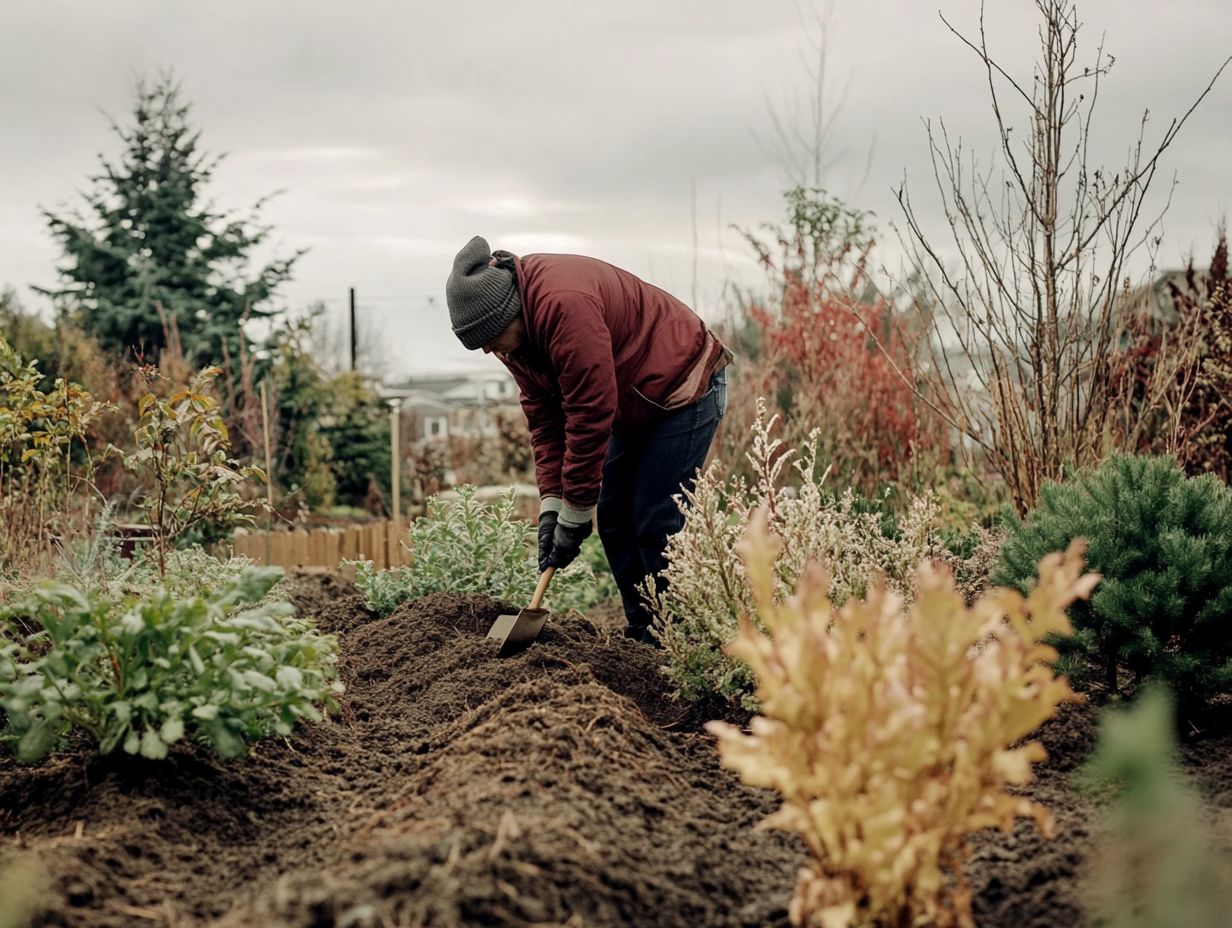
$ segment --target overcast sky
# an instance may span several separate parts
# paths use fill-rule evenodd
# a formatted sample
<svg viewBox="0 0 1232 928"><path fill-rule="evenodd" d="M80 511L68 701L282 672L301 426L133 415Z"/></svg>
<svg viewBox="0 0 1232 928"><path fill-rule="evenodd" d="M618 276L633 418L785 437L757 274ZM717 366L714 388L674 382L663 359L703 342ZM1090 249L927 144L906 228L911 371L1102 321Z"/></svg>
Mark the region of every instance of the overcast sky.
<svg viewBox="0 0 1232 928"><path fill-rule="evenodd" d="M770 151L772 110L808 100L810 40L794 0L522 0L518 2L350 0L346 3L225 0L191 4L156 0L6 2L0 51L0 286L14 286L28 306L39 306L28 285L53 283L57 254L38 209L72 207L99 155L117 151L104 113L124 120L136 76L174 67L210 151L228 153L212 191L218 205L240 209L274 190L284 190L265 210L283 249L310 248L284 298L293 311L323 299L342 322L348 286L358 288L361 326L382 345L391 375L475 363L450 334L443 287L454 253L474 233L515 252L568 251L603 257L671 290L712 317L719 310L724 281L756 281L747 245L727 226L781 218L784 167ZM830 18L828 75L834 119L827 186L876 215L883 229L900 217L891 192L905 176L933 232L942 233L922 118L942 117L980 152L993 143L979 62L946 29L937 12L967 31L977 27L978 0L836 0ZM1152 136L1185 110L1232 48L1227 0L1081 0L1089 59L1102 35L1117 61L1102 97L1099 137L1114 156L1131 143L1143 108L1153 113ZM1219 218L1232 207L1232 72L1226 73L1165 159L1161 187L1178 177L1160 261L1172 265L1194 248L1205 262ZM1029 76L1037 42L1032 0L991 0L987 16L991 43L1015 75Z"/></svg>

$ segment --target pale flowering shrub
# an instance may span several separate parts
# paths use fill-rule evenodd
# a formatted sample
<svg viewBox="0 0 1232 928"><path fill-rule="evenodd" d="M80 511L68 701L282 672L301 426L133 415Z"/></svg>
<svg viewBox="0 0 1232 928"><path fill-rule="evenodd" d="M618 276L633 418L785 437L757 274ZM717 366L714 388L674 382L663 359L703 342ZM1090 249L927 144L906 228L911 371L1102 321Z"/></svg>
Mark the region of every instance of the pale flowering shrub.
<svg viewBox="0 0 1232 928"><path fill-rule="evenodd" d="M790 911L793 925L821 928L867 928L884 925L972 926L971 895L963 873L967 834L989 827L1011 829L1018 817L1029 817L1048 836L1053 825L1047 809L1010 790L1032 780L1032 764L1046 758L1039 741L1022 742L1064 702L1081 700L1049 666L1057 655L1043 638L1073 633L1065 611L1074 600L1087 598L1099 577L1083 573L1083 543L1042 559L1038 581L1028 595L996 588L968 607L948 567L926 563L919 567L912 603L880 581L839 608L832 599L824 569L815 563L804 572L793 596L780 598L777 563L788 552L770 533L767 517L752 521L743 550L749 588L765 631L746 617L728 650L751 668L762 713L752 719L749 733L728 723L710 722L724 765L738 772L747 785L778 790L783 804L764 824L800 835L811 857L800 872Z"/></svg>
<svg viewBox="0 0 1232 928"><path fill-rule="evenodd" d="M930 493L914 499L893 530L884 526L882 514L870 510L851 489L835 497L825 485L827 473L819 464L819 436L815 431L800 450L789 449L773 434L778 416L767 418L764 401L759 409L747 458L755 477L752 482L726 475L717 463L699 475L695 488L679 500L687 515L684 530L668 539L665 592L647 586L644 592L656 616L655 629L668 657L666 672L680 697L695 700L716 695L751 710L757 707L751 694L755 684L747 666L723 650L736 636L742 614L761 624L759 608L737 548L755 512L765 510L769 534L780 542L781 553L774 565L772 599L777 602L792 594L810 562L824 562L829 575L829 594L837 604L864 594L875 577L884 576L890 589L910 599L915 571L922 562L937 560L953 563L963 575L963 587L978 588L982 581L945 548L939 501ZM798 486L785 488L785 476L794 473Z"/></svg>

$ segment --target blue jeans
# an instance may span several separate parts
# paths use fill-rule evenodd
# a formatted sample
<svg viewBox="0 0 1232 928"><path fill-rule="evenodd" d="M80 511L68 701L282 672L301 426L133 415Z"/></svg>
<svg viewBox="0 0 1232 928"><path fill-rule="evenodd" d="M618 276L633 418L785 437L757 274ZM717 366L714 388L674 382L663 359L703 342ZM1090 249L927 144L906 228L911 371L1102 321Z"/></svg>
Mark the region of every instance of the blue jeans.
<svg viewBox="0 0 1232 928"><path fill-rule="evenodd" d="M725 412L727 397L726 372L721 370L712 377L709 390L696 403L668 413L656 424L642 435L612 435L603 473L597 516L599 535L621 596L627 622L626 637L652 642L648 629L652 618L638 589L651 574L660 592L667 588L661 574L667 564L664 553L668 537L682 530L684 517L672 496L693 488L697 472L704 463L717 428Z"/></svg>

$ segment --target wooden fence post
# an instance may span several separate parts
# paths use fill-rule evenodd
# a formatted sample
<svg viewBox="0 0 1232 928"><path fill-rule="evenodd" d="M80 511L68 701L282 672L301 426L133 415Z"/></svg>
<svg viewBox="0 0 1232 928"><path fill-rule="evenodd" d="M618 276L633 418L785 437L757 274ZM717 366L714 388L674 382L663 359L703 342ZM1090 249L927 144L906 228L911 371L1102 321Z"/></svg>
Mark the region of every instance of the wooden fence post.
<svg viewBox="0 0 1232 928"><path fill-rule="evenodd" d="M305 566L308 559L308 534L304 529L300 528L293 531L292 536L292 564L295 566Z"/></svg>
<svg viewBox="0 0 1232 928"><path fill-rule="evenodd" d="M385 535L383 523L375 522L369 526L369 556L377 569L382 569L386 566L385 559Z"/></svg>
<svg viewBox="0 0 1232 928"><path fill-rule="evenodd" d="M274 532L269 535L270 549L270 565L287 568L289 559L288 550L289 534L285 532Z"/></svg>

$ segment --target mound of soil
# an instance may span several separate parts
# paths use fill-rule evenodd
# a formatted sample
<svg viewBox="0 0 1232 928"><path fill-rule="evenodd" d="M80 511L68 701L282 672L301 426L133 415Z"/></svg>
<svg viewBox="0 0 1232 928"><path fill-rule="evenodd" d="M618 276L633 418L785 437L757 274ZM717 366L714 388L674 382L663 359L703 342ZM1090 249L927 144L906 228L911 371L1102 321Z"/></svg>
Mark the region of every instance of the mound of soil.
<svg viewBox="0 0 1232 928"><path fill-rule="evenodd" d="M801 850L752 828L768 810L765 798L742 790L714 767L710 759L655 727L623 698L597 682L528 680L502 693L440 732L441 747L386 810L376 814L340 851L335 867L286 876L221 922L228 926L296 926L324 924L461 926L466 925L767 925L785 922L785 905Z"/></svg>
<svg viewBox="0 0 1232 928"><path fill-rule="evenodd" d="M292 571L285 580L283 586L286 597L296 609L299 614L314 617L319 630L330 633L346 632L371 620L374 615L366 606L362 595L354 582L339 575L328 573L301 571Z"/></svg>
<svg viewBox="0 0 1232 928"><path fill-rule="evenodd" d="M483 637L502 606L481 598L434 596L408 604L382 620L369 612L351 586L332 577L293 576L290 597L340 639L342 676L348 687L339 712L322 724L302 727L290 740L258 743L246 761L224 762L189 743L161 763L124 756L93 759L84 748L33 768L0 758L0 846L34 853L49 879L34 925L85 928L128 925L512 925L565 923L576 913L588 925L783 925L801 849L787 836L751 828L774 805L772 795L747 790L718 765L710 740L696 731L708 713L673 703L663 692L660 653L574 618L553 622L533 649L508 660L496 658L496 643Z"/></svg>
<svg viewBox="0 0 1232 928"><path fill-rule="evenodd" d="M92 758L85 747L33 768L0 758L0 856L14 848L32 854L48 878L34 925L84 928L127 925L236 928L375 928L379 926L786 926L786 908L804 852L795 838L752 827L775 807L774 795L747 789L719 766L712 742L699 728L717 707L686 707L665 696L660 652L621 638L617 624L571 617L552 620L535 647L511 659L496 658L496 643L483 637L502 606L482 598L433 595L381 619L367 610L353 585L328 575L298 575L289 580L292 601L339 637L346 693L338 713L286 740L259 743L247 760L225 763L193 745L181 745L162 763L128 757ZM968 871L980 926L1082 925L1081 882L1093 839L1093 800L1073 791L1068 780L1095 740L1091 707L1066 710L1041 733L1051 757L1027 792L1054 811L1059 837L1049 842L1024 823L1011 833L978 835ZM1187 759L1217 810L1232 809L1232 753L1228 737L1187 749Z"/></svg>

